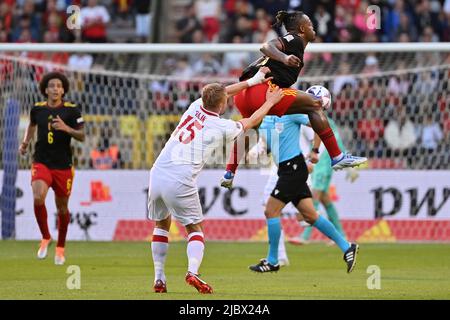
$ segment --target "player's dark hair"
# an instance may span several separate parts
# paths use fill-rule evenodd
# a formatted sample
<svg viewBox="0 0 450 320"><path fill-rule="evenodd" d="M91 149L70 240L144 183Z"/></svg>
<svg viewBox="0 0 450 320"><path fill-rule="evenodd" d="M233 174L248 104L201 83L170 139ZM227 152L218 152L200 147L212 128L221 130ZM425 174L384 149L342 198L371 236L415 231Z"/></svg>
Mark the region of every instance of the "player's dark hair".
<svg viewBox="0 0 450 320"><path fill-rule="evenodd" d="M298 26L301 20L304 16L305 14L301 11L294 11L290 12L284 11L278 11L277 15L276 16L276 21L273 25L273 27L281 27L283 24L288 32L292 31L296 31L298 30Z"/></svg>
<svg viewBox="0 0 450 320"><path fill-rule="evenodd" d="M63 74L59 72L52 72L45 75L44 76L40 82L39 87L41 94L45 96L47 98L48 96L45 91L47 89L49 81L55 79L59 79L62 83L64 89L64 93L63 96L69 92L69 82L67 77Z"/></svg>

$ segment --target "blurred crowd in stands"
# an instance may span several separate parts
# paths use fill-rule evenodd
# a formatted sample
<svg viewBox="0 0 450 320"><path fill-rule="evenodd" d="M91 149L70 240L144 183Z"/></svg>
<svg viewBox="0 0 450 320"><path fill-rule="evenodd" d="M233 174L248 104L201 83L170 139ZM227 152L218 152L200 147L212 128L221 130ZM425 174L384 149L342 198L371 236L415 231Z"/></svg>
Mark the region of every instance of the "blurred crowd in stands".
<svg viewBox="0 0 450 320"><path fill-rule="evenodd" d="M32 42L42 42L46 43L59 42L82 42L101 43L114 41L108 35L112 29L128 27L133 27L135 31L126 41L147 41L149 35L151 18L150 10L151 6L150 0L108 0L104 1L98 0L2 0L0 4L0 42L13 42L17 43ZM81 29L67 27L67 22L80 25Z"/></svg>
<svg viewBox="0 0 450 320"><path fill-rule="evenodd" d="M370 1L362 0L253 0L196 0L190 5L186 6L185 14L177 23L179 42L233 42L234 37L238 36L242 42L248 43L255 42L263 42L276 36L270 26L275 22L274 17L279 10L302 10L311 18L321 42L383 42L450 41L450 0L374 0ZM368 27L367 20L369 15L367 10L369 5L377 5L380 14L379 29Z"/></svg>
<svg viewBox="0 0 450 320"><path fill-rule="evenodd" d="M175 38L182 43L229 42L260 43L277 36L271 27L278 10L303 10L312 19L320 41L327 42L381 42L450 41L450 0L269 0L168 0L168 12L172 13L172 6L183 3L184 11L175 22ZM150 32L151 0L2 0L0 6L0 42L112 42L116 40L107 36L111 28L131 26L135 28L134 36L146 40ZM82 30L81 34L75 34L65 27L68 14L67 9L71 4L81 7L80 17ZM371 5L377 5L380 14L379 29L370 29L367 23L368 13L367 8ZM160 17L162 25L167 26L167 22L171 22L171 16ZM128 41L136 41L132 36Z"/></svg>

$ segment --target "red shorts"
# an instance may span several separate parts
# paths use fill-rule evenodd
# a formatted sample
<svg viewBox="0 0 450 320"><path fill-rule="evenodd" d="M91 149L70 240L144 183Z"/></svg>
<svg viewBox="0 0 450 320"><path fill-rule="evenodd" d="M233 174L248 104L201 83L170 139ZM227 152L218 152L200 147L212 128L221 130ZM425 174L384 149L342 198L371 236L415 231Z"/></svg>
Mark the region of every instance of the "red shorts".
<svg viewBox="0 0 450 320"><path fill-rule="evenodd" d="M234 101L238 109L243 117L246 118L250 117L253 113L263 105L266 100L266 93L269 85L274 86L269 83L264 83L253 86L242 91L234 97ZM268 115L276 115L280 117L283 116L295 100L298 90L287 88L282 90L284 96L280 102L270 109Z"/></svg>
<svg viewBox="0 0 450 320"><path fill-rule="evenodd" d="M45 165L41 163L32 163L32 177L31 181L42 180L47 184L49 188L52 187L57 197L69 197L71 193L74 175L74 168L64 169L50 169Z"/></svg>

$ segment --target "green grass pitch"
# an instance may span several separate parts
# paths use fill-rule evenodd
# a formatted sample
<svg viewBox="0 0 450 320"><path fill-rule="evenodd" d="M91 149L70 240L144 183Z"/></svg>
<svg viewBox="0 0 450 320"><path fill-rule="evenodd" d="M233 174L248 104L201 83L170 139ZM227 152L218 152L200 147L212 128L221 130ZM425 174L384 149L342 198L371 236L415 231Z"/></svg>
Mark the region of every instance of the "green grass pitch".
<svg viewBox="0 0 450 320"><path fill-rule="evenodd" d="M355 269L352 274L347 274L341 253L337 247L328 247L323 244L315 244L299 247L287 244L290 261L290 265L273 274L255 274L248 271L248 265L256 262L266 254L266 243L233 243L207 242L205 257L200 271L206 281L212 285L215 291L214 295L201 295L183 282L187 263L185 242L175 242L170 245L166 268L169 292L165 294L156 294L152 292L153 274L150 243L98 242L68 242L66 252L66 266L53 265L54 246L50 247L48 259L40 261L35 258L38 242L20 241L0 241L0 299L201 299L238 299L249 300L272 299L450 299L450 245L442 244L362 244ZM66 272L69 265L78 265L81 271L81 290L69 290L66 285L69 276ZM381 288L369 290L366 282L370 275L366 269L371 265L379 266L381 273Z"/></svg>

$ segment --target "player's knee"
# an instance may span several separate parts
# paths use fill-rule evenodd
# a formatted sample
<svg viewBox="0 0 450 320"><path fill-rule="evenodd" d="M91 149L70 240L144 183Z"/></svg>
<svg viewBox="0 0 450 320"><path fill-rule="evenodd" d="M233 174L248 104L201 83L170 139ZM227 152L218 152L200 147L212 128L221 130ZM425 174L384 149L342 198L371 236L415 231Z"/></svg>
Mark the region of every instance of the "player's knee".
<svg viewBox="0 0 450 320"><path fill-rule="evenodd" d="M45 204L45 199L39 198L34 198L34 205L37 206L41 206Z"/></svg>
<svg viewBox="0 0 450 320"><path fill-rule="evenodd" d="M323 113L323 109L322 104L320 100L314 100L312 103L312 107L314 112L315 111Z"/></svg>
<svg viewBox="0 0 450 320"><path fill-rule="evenodd" d="M314 105L314 106L311 110L311 114L314 116L322 118L326 118L326 116L322 107L320 103L318 104L320 105Z"/></svg>
<svg viewBox="0 0 450 320"><path fill-rule="evenodd" d="M185 227L188 234L192 233L193 232L200 232L204 231L202 229L202 224L200 223L196 224L185 225L187 226Z"/></svg>
<svg viewBox="0 0 450 320"><path fill-rule="evenodd" d="M321 203L325 206L328 206L331 202L330 198L328 196L324 195L322 195L320 199Z"/></svg>
<svg viewBox="0 0 450 320"><path fill-rule="evenodd" d="M316 111L323 112L323 108L320 100L319 100L312 98L305 101L301 101L302 108L310 112L314 112Z"/></svg>
<svg viewBox="0 0 450 320"><path fill-rule="evenodd" d="M314 219L310 216L304 216L304 221L309 224L312 225L315 223L316 219Z"/></svg>
<svg viewBox="0 0 450 320"><path fill-rule="evenodd" d="M45 204L45 193L43 192L34 192L33 195L34 205L39 206Z"/></svg>
<svg viewBox="0 0 450 320"><path fill-rule="evenodd" d="M69 212L68 207L67 205L57 205L57 210L58 214L67 214Z"/></svg>
<svg viewBox="0 0 450 320"><path fill-rule="evenodd" d="M306 211L307 212L302 212L303 217L305 222L311 225L313 225L316 221L318 217L318 214L316 212L312 212Z"/></svg>
<svg viewBox="0 0 450 320"><path fill-rule="evenodd" d="M310 117L311 122L313 121L316 123L326 124L328 127L328 122L327 117L322 108L322 107L318 108L315 108L308 113L309 119Z"/></svg>
<svg viewBox="0 0 450 320"><path fill-rule="evenodd" d="M280 212L276 210L271 210L266 208L264 211L264 214L267 219L272 218L278 217L280 216Z"/></svg>
<svg viewBox="0 0 450 320"><path fill-rule="evenodd" d="M169 231L171 223L171 216L169 215L166 219L158 221L156 221L156 228L161 229L168 231ZM186 230L187 228L189 226L186 226Z"/></svg>

